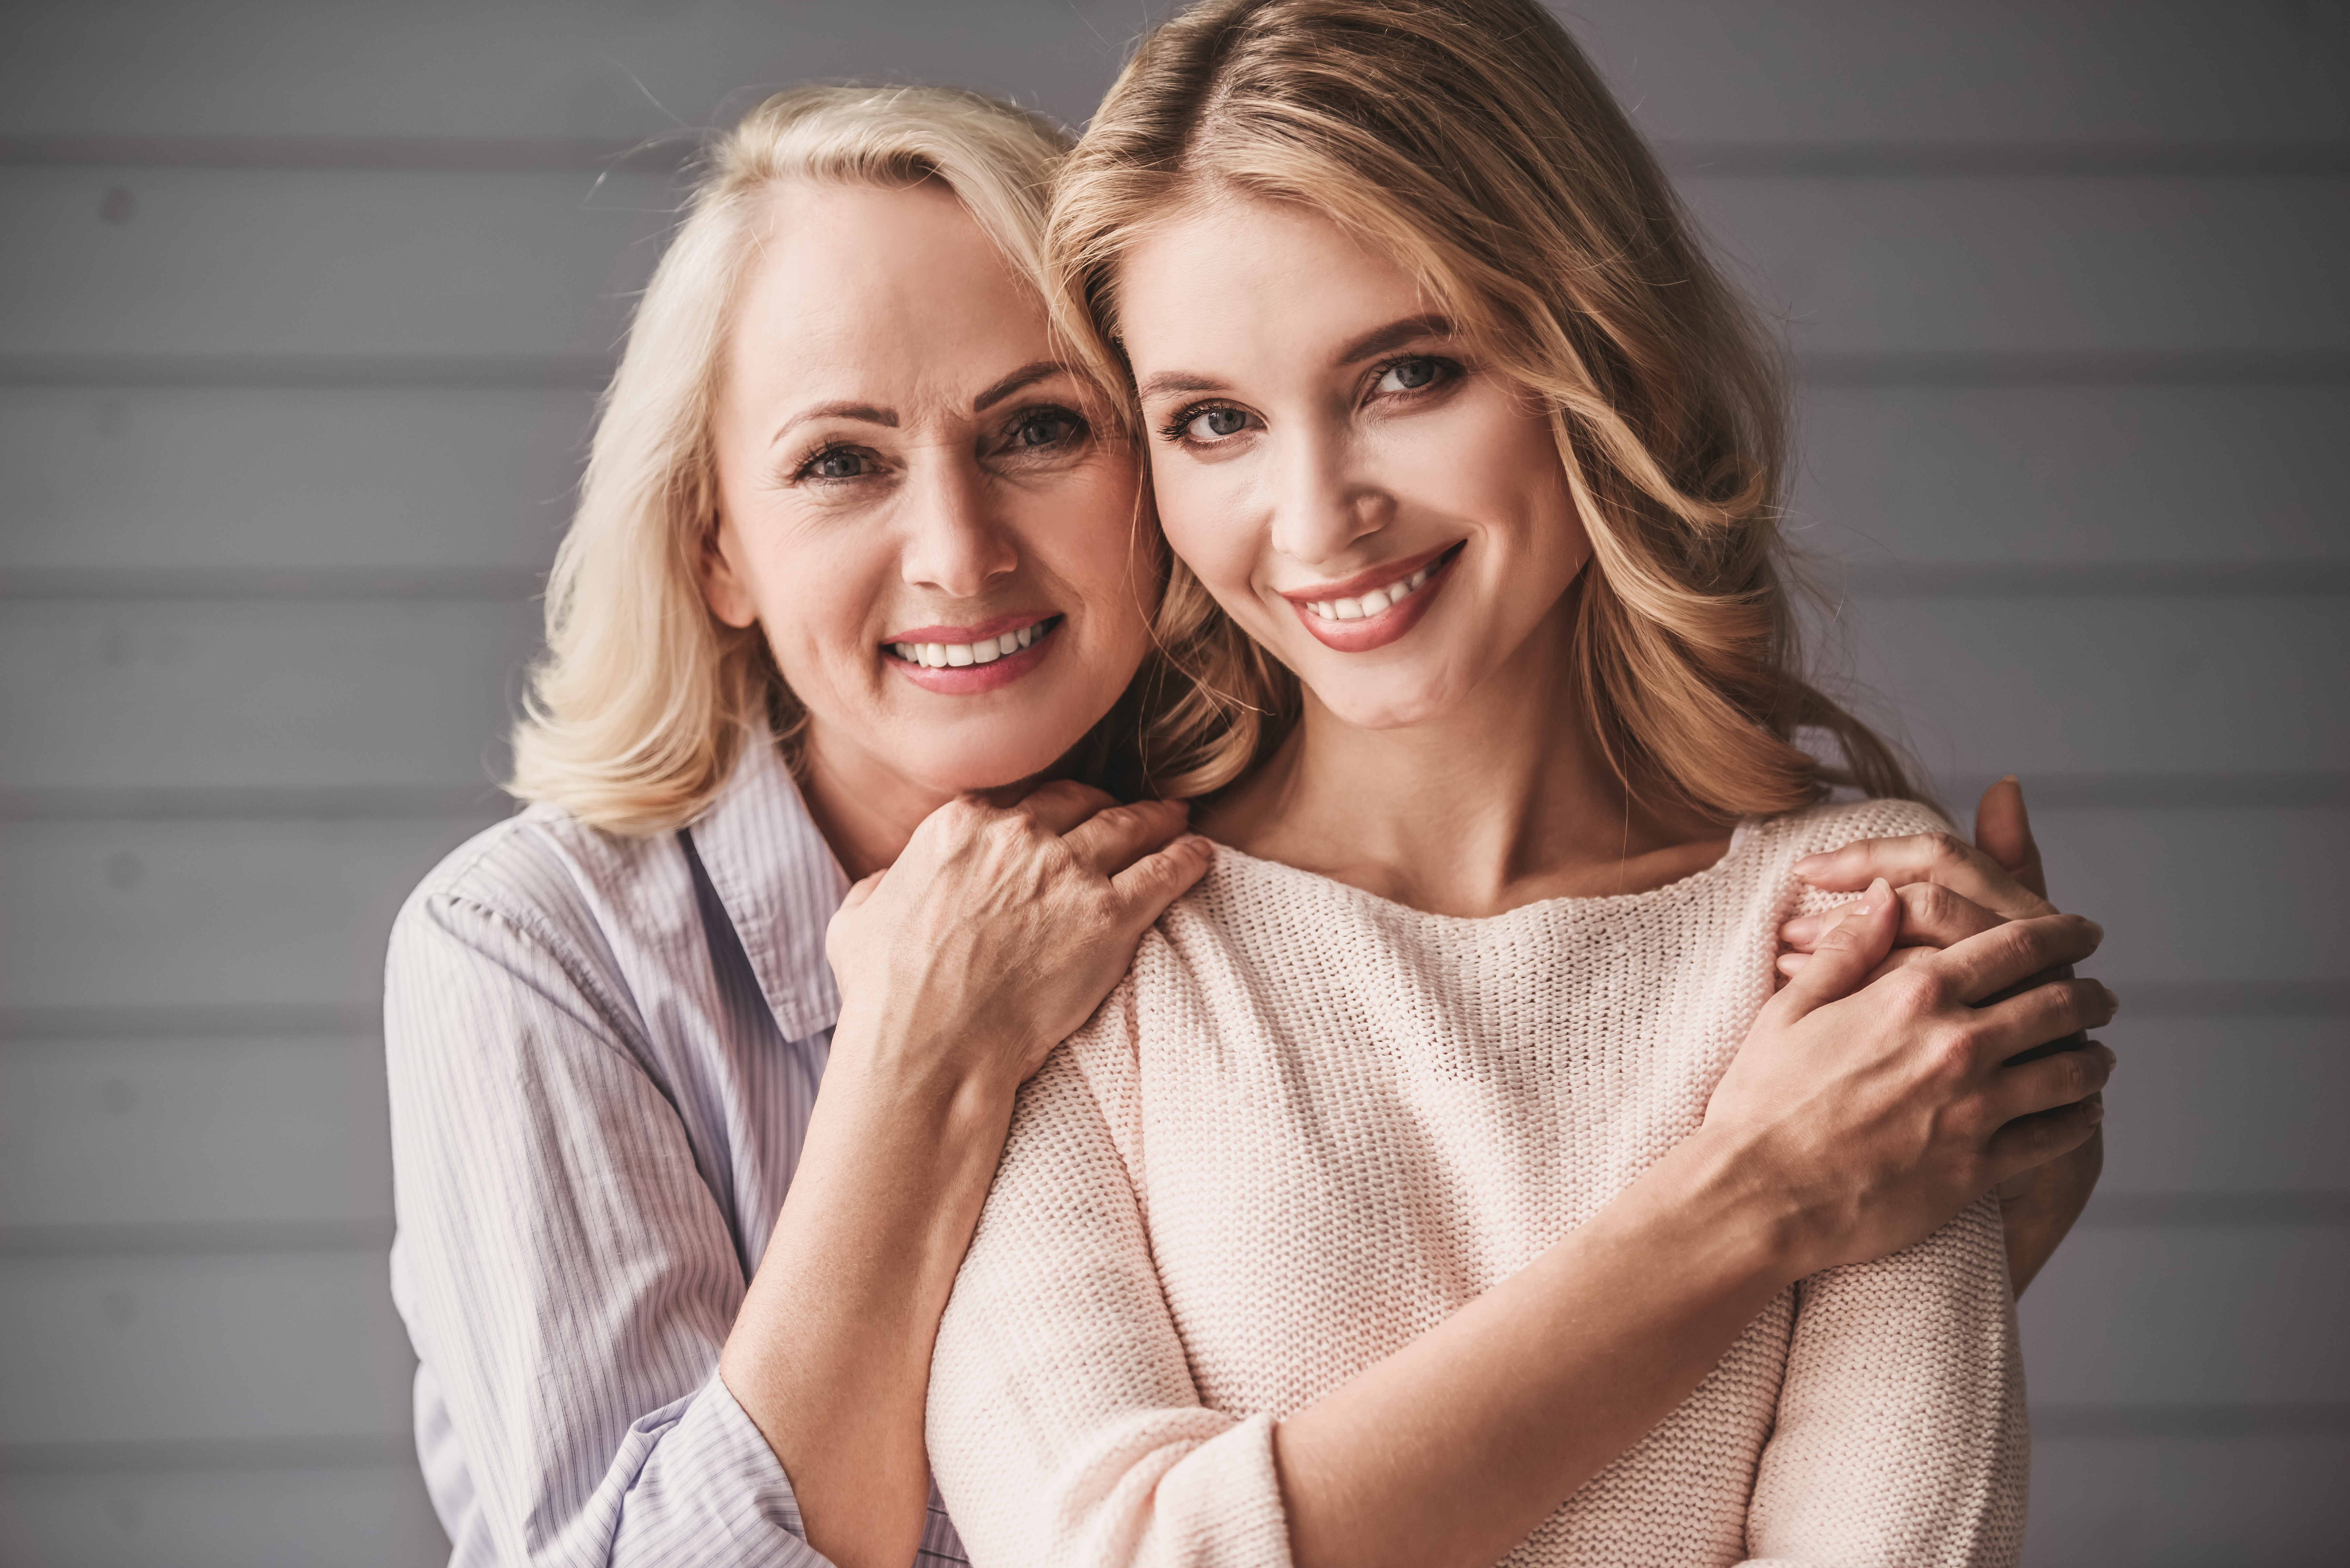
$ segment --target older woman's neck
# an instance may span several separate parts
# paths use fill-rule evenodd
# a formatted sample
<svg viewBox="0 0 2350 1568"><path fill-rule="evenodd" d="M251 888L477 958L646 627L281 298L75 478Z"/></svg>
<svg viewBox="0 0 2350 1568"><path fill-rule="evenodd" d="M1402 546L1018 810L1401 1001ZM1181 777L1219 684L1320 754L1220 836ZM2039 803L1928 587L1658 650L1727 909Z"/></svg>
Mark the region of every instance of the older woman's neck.
<svg viewBox="0 0 2350 1568"><path fill-rule="evenodd" d="M811 815L850 881L856 881L894 864L920 822L957 793L917 781L859 751L823 745L811 737L799 771L802 795Z"/></svg>
<svg viewBox="0 0 2350 1568"><path fill-rule="evenodd" d="M1726 847L1726 828L1632 802L1591 734L1568 675L1563 649L1530 648L1462 701L1426 723L1378 731L1350 725L1308 694L1300 729L1265 769L1215 804L1202 830L1249 853L1320 873L1422 910L1486 917L1544 898L1638 892L1663 885L1711 864Z"/></svg>

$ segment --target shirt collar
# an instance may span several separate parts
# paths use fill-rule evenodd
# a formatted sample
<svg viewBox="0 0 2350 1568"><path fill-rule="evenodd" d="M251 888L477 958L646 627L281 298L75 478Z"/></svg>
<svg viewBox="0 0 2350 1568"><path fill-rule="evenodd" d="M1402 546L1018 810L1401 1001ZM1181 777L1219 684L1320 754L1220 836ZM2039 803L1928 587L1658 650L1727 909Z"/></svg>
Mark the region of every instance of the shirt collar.
<svg viewBox="0 0 2350 1568"><path fill-rule="evenodd" d="M826 928L846 894L848 881L810 815L776 745L764 735L753 739L718 800L690 826L692 842L785 1039L805 1038L830 1027L837 1019L840 994L825 951Z"/></svg>

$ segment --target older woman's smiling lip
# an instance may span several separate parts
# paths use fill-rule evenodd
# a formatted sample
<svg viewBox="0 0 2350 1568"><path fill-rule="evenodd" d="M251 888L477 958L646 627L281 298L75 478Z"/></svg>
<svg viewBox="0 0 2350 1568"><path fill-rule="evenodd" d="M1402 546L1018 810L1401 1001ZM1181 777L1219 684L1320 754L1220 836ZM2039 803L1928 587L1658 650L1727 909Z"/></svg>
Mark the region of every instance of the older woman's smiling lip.
<svg viewBox="0 0 2350 1568"><path fill-rule="evenodd" d="M1307 630L1326 646L1339 652L1367 651L1391 643L1408 632L1424 614L1465 541L1370 569L1344 580L1297 590L1280 590Z"/></svg>
<svg viewBox="0 0 2350 1568"><path fill-rule="evenodd" d="M1050 652L1050 638L1065 618L1059 615L1027 613L1004 616L966 627L930 626L910 628L883 639L884 658L904 676L925 690L944 694L969 694L1000 689L1033 670Z"/></svg>

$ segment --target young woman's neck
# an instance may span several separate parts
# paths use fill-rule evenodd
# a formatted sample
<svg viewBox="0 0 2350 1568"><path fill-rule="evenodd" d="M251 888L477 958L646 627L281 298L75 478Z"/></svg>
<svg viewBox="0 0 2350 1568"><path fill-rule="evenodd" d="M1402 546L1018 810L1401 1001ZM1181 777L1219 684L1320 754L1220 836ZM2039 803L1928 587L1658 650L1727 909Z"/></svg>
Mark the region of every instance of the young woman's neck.
<svg viewBox="0 0 2350 1568"><path fill-rule="evenodd" d="M1422 723L1377 731L1348 724L1306 691L1300 726L1267 766L1217 800L1201 830L1248 853L1318 873L1426 911L1486 917L1544 898L1639 893L1710 866L1726 848L1726 830L1685 813L1659 812L1630 800L1593 736L1568 670L1571 600L1544 624L1504 668L1459 703Z"/></svg>

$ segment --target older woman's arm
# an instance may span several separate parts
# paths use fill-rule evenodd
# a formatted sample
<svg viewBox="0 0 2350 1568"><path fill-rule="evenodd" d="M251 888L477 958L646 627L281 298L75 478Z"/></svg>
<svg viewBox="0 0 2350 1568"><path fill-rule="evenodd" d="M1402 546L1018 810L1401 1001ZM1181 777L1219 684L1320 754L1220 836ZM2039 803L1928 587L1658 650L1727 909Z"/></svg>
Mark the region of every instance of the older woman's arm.
<svg viewBox="0 0 2350 1568"><path fill-rule="evenodd" d="M766 1440L717 1376L720 1354L744 1299L743 1262L676 1112L642 1064L639 1021L590 943L572 941L539 910L503 907L428 882L397 922L388 962L386 1026L399 1231L393 1261L395 1292L423 1366L420 1393L438 1393L447 1422L420 1434L423 1462L440 1503L462 1559L515 1564L710 1565L714 1568L822 1568L803 1537L794 1490Z"/></svg>
<svg viewBox="0 0 2350 1568"><path fill-rule="evenodd" d="M2012 774L1989 786L1978 805L1974 845L1939 835L1861 841L1814 860L1805 877L1821 889L1856 892L1881 876L1903 895L1904 921L1896 959L1908 950L1940 949L2003 921L2052 912L2043 858L2032 831L2021 784ZM2103 1168L2103 1127L2079 1147L2002 1183L2000 1191L2010 1276L2017 1297L2045 1265L2086 1207ZM1791 922L1785 934L1794 957L1782 962L1789 971L1835 919L1811 916Z"/></svg>

